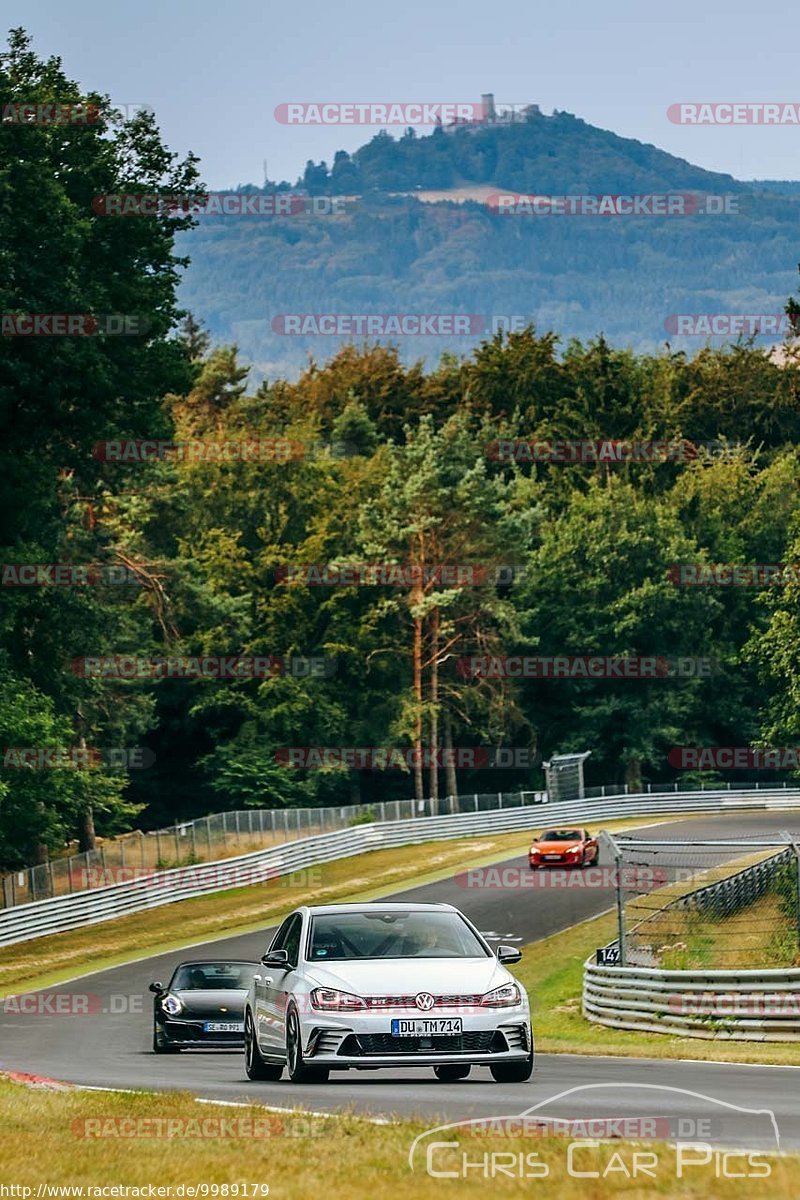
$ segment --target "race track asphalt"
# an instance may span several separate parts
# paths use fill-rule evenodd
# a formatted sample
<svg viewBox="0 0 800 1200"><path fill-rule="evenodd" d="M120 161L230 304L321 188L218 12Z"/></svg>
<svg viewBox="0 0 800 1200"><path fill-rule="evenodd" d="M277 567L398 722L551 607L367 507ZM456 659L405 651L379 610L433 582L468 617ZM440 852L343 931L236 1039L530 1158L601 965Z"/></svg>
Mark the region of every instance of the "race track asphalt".
<svg viewBox="0 0 800 1200"><path fill-rule="evenodd" d="M345 1109L381 1117L415 1114L433 1122L517 1115L538 1105L537 1116L579 1119L631 1116L660 1118L659 1137L669 1121L670 1137L717 1142L723 1145L775 1146L774 1124L765 1110L774 1113L782 1148L800 1147L800 1068L568 1055L539 1055L531 1082L521 1085L494 1084L487 1069L474 1069L468 1081L440 1084L428 1068L333 1073L327 1086L248 1082L240 1051L190 1052L164 1057L151 1053L151 980L168 978L177 963L188 958L225 957L257 960L271 938L268 926L263 931L215 941L108 969L46 990L51 994L89 995L90 1016L47 1013L0 1012L0 1070L28 1072L95 1087L189 1090L199 1097L332 1112ZM613 906L613 887L529 887L524 857L497 864L499 874L482 876L482 883L503 882L508 886L479 886L481 876L470 877L468 861L459 876L398 893L393 899L449 902L463 910L491 942L530 943ZM636 836L659 836L684 846L693 839L774 835L787 828L800 834L800 812L737 812L638 827Z"/></svg>

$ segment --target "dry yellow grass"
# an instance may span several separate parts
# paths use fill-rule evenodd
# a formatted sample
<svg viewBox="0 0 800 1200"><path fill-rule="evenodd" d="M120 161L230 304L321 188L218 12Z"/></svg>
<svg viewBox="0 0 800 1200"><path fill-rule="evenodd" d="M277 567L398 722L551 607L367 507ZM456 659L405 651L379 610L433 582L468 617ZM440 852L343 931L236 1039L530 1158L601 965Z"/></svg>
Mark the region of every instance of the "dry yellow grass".
<svg viewBox="0 0 800 1200"><path fill-rule="evenodd" d="M434 1178L425 1171L425 1153L417 1153L413 1173L408 1161L413 1139L438 1122L405 1121L380 1126L352 1116L321 1119L299 1113L273 1115L260 1108L199 1104L183 1093L134 1094L29 1090L0 1078L0 1125L2 1129L2 1184L31 1188L35 1199L39 1184L97 1188L158 1186L171 1189L206 1186L206 1196L235 1198L264 1196L258 1185L268 1185L270 1200L308 1200L319 1195L348 1200L390 1196L393 1200L436 1200L453 1194L471 1200L529 1194L547 1200L572 1200L622 1196L629 1200L655 1196L737 1198L769 1196L775 1200L796 1198L800 1189L800 1157L759 1155L747 1170L768 1170L761 1178L718 1179L718 1161L689 1169L683 1179L676 1179L676 1148L662 1143L634 1145L618 1139L576 1153L575 1168L600 1173L600 1179L572 1178L567 1169L568 1141L564 1138L462 1137L459 1150L437 1151L432 1160L433 1170L463 1172L463 1152L470 1163L501 1163L507 1173L487 1178L479 1165L454 1178ZM628 1178L637 1150L656 1177ZM174 1136L121 1136L160 1130ZM737 1158L734 1169L742 1172L743 1159ZM519 1178L519 1163L529 1176ZM532 1175L547 1168L547 1178Z"/></svg>

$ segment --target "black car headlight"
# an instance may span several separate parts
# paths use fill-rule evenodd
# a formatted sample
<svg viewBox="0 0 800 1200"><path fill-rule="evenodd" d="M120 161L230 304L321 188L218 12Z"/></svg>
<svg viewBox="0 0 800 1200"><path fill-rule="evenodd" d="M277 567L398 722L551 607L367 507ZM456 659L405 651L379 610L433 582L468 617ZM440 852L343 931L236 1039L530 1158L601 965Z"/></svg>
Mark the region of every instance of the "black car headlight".
<svg viewBox="0 0 800 1200"><path fill-rule="evenodd" d="M168 994L160 1000L160 1004L163 1011L168 1015L173 1017L179 1015L183 1010L183 1005L180 999L173 994Z"/></svg>

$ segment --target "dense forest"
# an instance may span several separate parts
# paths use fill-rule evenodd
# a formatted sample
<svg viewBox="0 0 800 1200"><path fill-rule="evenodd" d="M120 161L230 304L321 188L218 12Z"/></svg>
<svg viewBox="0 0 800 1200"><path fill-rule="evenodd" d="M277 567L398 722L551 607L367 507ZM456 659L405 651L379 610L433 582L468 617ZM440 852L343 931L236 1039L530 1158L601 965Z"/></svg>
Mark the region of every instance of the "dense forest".
<svg viewBox="0 0 800 1200"><path fill-rule="evenodd" d="M198 190L197 164L169 154L147 112L119 123L102 96L84 96L55 60L41 62L19 31L0 62L0 90L14 100L90 99L104 115L93 128L11 126L3 132L0 180L2 313L134 313L147 319L146 334L0 338L3 584L0 629L0 867L14 867L97 835L233 807L307 805L539 785L541 768L368 768L289 765L292 747L512 748L536 765L555 752L590 749L589 782L674 779L673 746L791 745L800 732L800 586L791 571L762 586L683 586L676 564L800 563L800 370L791 350L780 365L752 344L635 354L598 336L580 341L534 327L487 337L465 357L446 352L431 365L405 361L394 347L346 346L292 378L253 379L235 346L216 342L176 301L191 217L158 213L126 221L106 220L91 208L98 193ZM519 656L640 656L712 660L709 674L658 673L648 678L525 678L463 668L465 660ZM661 441L689 449L634 461L567 461L498 452L499 442ZM256 659L269 669L228 679L105 669L124 660ZM54 769L26 765L19 748L82 748L91 759ZM146 750L140 770L109 758L108 748ZM647 273L639 276L642 297L657 289ZM246 250L248 221L234 232Z"/></svg>

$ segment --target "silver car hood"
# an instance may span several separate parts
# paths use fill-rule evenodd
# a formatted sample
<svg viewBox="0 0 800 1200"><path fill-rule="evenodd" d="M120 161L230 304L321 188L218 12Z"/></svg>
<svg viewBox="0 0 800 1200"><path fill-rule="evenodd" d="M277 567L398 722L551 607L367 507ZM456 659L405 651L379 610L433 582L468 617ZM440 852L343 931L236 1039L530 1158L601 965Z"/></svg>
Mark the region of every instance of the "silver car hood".
<svg viewBox="0 0 800 1200"><path fill-rule="evenodd" d="M390 995L413 995L419 992L429 992L433 994L483 994L512 980L512 976L495 957L464 959L387 959L332 961L328 964L318 960L308 963L303 973L312 986L330 987L363 996Z"/></svg>

